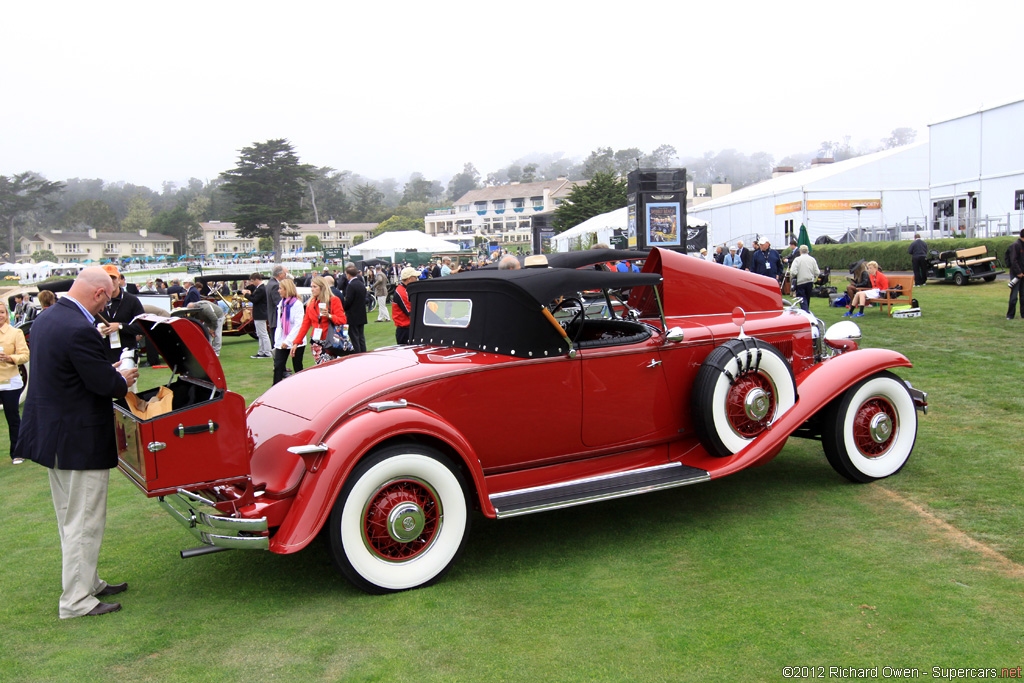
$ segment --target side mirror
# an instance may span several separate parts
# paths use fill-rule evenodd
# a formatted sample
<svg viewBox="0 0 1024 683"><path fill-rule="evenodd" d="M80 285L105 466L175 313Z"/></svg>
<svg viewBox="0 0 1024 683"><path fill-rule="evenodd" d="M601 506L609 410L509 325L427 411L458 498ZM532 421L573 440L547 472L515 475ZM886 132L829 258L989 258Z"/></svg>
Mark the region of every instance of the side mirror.
<svg viewBox="0 0 1024 683"><path fill-rule="evenodd" d="M679 327L673 327L668 330L666 334L666 341L674 343L682 342L684 339L684 332L683 328Z"/></svg>

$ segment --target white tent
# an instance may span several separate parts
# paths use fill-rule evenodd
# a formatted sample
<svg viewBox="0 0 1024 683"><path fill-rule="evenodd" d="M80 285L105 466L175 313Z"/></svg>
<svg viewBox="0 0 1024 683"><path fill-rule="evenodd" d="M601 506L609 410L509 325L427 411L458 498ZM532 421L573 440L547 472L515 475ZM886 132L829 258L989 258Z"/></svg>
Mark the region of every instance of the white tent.
<svg viewBox="0 0 1024 683"><path fill-rule="evenodd" d="M571 250L572 241L589 233L596 235L596 243L610 243L614 229L626 229L628 220L628 207L623 207L609 212L592 217L568 230L553 237L556 250L562 252ZM687 227L702 227L707 225L706 221L693 217L687 213Z"/></svg>
<svg viewBox="0 0 1024 683"><path fill-rule="evenodd" d="M394 259L395 252L411 251L426 252L456 252L461 250L459 245L419 231L395 231L384 233L375 238L353 247L349 251L354 256L359 256L364 259L373 258L383 258Z"/></svg>
<svg viewBox="0 0 1024 683"><path fill-rule="evenodd" d="M797 234L801 225L806 225L811 241L823 235L839 238L859 227L866 229L924 224L929 213L929 147L926 141L782 175L747 187L689 208L687 213L708 222L708 245L730 243L756 235L768 236L776 246L783 244L786 231Z"/></svg>

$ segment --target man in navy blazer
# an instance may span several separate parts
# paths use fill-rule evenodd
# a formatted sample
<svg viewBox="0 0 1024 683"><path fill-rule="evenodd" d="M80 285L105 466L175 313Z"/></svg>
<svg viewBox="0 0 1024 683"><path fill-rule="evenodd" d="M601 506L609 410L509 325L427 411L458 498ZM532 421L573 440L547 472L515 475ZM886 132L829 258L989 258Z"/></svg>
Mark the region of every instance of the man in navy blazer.
<svg viewBox="0 0 1024 683"><path fill-rule="evenodd" d="M16 455L47 467L62 549L62 593L59 604L59 616L63 619L80 616L105 614L120 609L120 603L102 603L98 598L126 591L127 583L112 585L100 579L96 568L105 525L107 488L110 470L118 463L111 398L123 398L138 376L138 370L116 370L107 359L106 343L96 325L95 316L105 308L115 291L115 284L101 267L89 267L80 272L67 294L35 319L30 347L33 355L32 382L27 392Z"/></svg>

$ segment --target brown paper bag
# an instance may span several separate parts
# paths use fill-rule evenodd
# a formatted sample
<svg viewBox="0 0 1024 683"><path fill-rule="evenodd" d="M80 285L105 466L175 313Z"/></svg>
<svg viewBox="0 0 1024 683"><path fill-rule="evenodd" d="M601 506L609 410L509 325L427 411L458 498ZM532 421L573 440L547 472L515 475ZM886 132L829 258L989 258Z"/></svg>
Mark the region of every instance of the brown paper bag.
<svg viewBox="0 0 1024 683"><path fill-rule="evenodd" d="M136 394L128 393L125 398L128 405L134 415L141 420L147 420L172 411L173 395L173 391L167 387L163 386L159 388L157 395L152 398L148 401L141 400Z"/></svg>

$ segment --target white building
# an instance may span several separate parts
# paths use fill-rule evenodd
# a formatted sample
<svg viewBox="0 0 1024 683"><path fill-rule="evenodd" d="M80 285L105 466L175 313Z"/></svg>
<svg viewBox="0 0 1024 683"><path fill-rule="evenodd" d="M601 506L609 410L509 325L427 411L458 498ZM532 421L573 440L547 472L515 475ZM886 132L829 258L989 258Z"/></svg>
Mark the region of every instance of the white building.
<svg viewBox="0 0 1024 683"><path fill-rule="evenodd" d="M708 246L744 239L749 244L754 235L767 235L775 245L784 245L789 237L797 235L801 224L806 225L812 241L823 235L839 239L849 232L856 234L860 228L864 238L899 239L899 232L925 228L930 214L928 174L929 148L927 141L833 163L824 159L808 170L779 174L771 179L742 188L724 196L688 208L688 214L708 223Z"/></svg>
<svg viewBox="0 0 1024 683"><path fill-rule="evenodd" d="M288 231L291 236L282 236L281 245L284 255L305 251L307 235L316 235L324 249L343 247L347 249L358 243L369 239L378 223L337 223L332 220L321 224L290 224ZM199 224L203 235L191 242L192 253L205 255L222 254L247 254L258 250L258 237L245 238L238 235L234 222L209 221Z"/></svg>
<svg viewBox="0 0 1024 683"><path fill-rule="evenodd" d="M425 233L459 243L465 248L473 248L476 236L501 243L530 241L533 219L538 216L549 217L569 194L575 186L586 181L573 181L562 178L557 180L494 186L471 191L460 197L452 208L435 210L425 217Z"/></svg>
<svg viewBox="0 0 1024 683"><path fill-rule="evenodd" d="M35 232L30 236L24 236L19 239L22 256L28 256L39 251L50 251L55 255L59 263L97 262L108 259L137 258L154 258L170 256L175 252L177 239L167 235L150 232L144 229L137 232L99 232L91 227L84 231L70 231L55 229Z"/></svg>
<svg viewBox="0 0 1024 683"><path fill-rule="evenodd" d="M929 125L931 151L929 164L932 216L932 229L948 237L949 233L980 237L1018 232L1024 228L1024 100L1018 100Z"/></svg>

